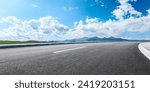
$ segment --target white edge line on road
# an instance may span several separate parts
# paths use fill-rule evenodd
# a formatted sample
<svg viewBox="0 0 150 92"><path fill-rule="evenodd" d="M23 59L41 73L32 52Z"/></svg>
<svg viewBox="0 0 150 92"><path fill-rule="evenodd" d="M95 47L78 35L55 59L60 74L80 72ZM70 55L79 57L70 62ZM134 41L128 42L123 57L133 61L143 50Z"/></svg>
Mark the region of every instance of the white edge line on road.
<svg viewBox="0 0 150 92"><path fill-rule="evenodd" d="M57 54L55 53L60 53L70 51L80 49L86 48L86 46L81 46L83 47L79 47L68 49L63 50L52 52L54 53Z"/></svg>
<svg viewBox="0 0 150 92"><path fill-rule="evenodd" d="M139 44L138 47L141 52L150 60L150 51L146 49L141 45L143 44Z"/></svg>

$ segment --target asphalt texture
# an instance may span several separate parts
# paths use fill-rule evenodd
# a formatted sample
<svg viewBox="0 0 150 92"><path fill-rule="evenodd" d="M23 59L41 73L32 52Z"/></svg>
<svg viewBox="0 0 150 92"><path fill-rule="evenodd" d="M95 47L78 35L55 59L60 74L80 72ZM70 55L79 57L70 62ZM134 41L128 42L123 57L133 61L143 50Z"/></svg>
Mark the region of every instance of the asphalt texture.
<svg viewBox="0 0 150 92"><path fill-rule="evenodd" d="M5 49L0 49L0 74L3 75L149 75L150 73L150 61L139 51L138 46L139 43L133 42L114 42L110 43L95 43L73 44L45 46L33 47L13 48Z"/></svg>

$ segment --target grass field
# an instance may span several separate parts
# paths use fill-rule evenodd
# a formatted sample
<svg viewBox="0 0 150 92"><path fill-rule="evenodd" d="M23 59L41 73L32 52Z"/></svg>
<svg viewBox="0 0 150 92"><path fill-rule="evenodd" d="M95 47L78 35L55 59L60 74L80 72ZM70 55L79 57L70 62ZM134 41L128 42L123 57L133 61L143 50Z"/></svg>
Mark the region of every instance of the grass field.
<svg viewBox="0 0 150 92"><path fill-rule="evenodd" d="M0 41L0 45L5 44L28 44L39 43L43 43L45 42L35 41Z"/></svg>

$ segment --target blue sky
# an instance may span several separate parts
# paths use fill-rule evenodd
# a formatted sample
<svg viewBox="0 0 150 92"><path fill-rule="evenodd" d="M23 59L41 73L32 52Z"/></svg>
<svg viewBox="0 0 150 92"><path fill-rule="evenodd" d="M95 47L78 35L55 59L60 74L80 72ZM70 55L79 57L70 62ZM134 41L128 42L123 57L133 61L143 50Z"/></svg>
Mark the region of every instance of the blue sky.
<svg viewBox="0 0 150 92"><path fill-rule="evenodd" d="M132 39L150 39L149 34L150 36L150 29L149 22L145 22L146 20L150 20L148 15L150 15L148 11L150 8L150 0L10 0L0 0L0 39L5 40L59 40L76 38L80 38L89 36L109 37L111 36L127 38ZM140 30L138 27L140 26L142 26ZM130 26L129 28L127 27L129 24ZM135 27L137 25L137 29L133 27ZM37 27L36 29L33 27ZM35 37L33 36L35 33Z"/></svg>
<svg viewBox="0 0 150 92"><path fill-rule="evenodd" d="M96 1L94 0L11 0L13 1L7 0L2 0L0 4L0 8L1 12L0 17L12 16L16 16L18 18L26 20L27 19L37 18L41 17L50 16L56 17L63 23L72 27L74 22L77 21L84 19L86 19L87 16L92 17L90 18L96 17L100 18L105 21L111 17L111 12L116 8L117 2L113 2L109 0L102 0L101 3L94 2ZM101 6L101 4L104 4L105 2L105 6ZM109 8L110 7L112 8Z"/></svg>

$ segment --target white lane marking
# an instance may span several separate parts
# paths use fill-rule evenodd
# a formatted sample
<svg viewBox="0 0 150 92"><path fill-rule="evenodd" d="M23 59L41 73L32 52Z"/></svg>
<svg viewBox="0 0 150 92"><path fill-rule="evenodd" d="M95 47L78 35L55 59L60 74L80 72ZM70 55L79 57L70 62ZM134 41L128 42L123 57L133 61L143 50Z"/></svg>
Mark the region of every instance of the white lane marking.
<svg viewBox="0 0 150 92"><path fill-rule="evenodd" d="M86 46L84 46L80 47L74 48L62 50L53 52L53 53L57 54L55 53L60 53L70 51L80 49L86 48Z"/></svg>
<svg viewBox="0 0 150 92"><path fill-rule="evenodd" d="M144 43L143 45L141 44L140 43L138 47L141 52L150 60L150 51L145 48L144 46L143 48Z"/></svg>

